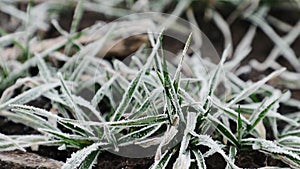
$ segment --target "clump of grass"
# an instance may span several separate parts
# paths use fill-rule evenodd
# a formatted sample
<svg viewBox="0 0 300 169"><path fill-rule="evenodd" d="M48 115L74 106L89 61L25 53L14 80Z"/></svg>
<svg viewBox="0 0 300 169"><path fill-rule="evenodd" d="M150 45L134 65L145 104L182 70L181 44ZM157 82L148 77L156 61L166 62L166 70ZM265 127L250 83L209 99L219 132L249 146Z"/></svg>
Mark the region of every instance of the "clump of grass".
<svg viewBox="0 0 300 169"><path fill-rule="evenodd" d="M78 148L77 152L65 162L63 168L91 168L102 151L111 151L118 152L121 148L131 145L139 146L145 148L155 145L157 148L152 168L165 168L169 163L171 158L175 159L174 168L206 168L205 159L216 153L220 154L227 163L227 168L237 168L234 159L240 149L257 150L269 154L290 166L296 168L300 166L299 145L299 113L295 112L285 116L277 112L280 104L297 105L299 101L291 98L290 93L281 91L266 83L271 79L284 76L292 81L299 81L299 73L287 71L274 59L281 53L297 71L299 61L289 45L298 35L298 23L285 38L280 38L265 19L268 10L266 6L256 6L250 3L249 8L241 16L253 23L246 34L234 50L232 46L230 28L228 24L217 11L211 10L213 20L225 36L226 48L223 53L221 60L217 65L209 60L202 61L196 54L189 55L187 51L193 41L193 35L189 35L182 53L178 57L178 65L174 65L166 59L162 48L163 40L163 31L158 35L147 33L152 47L150 53L142 47L132 58L132 62L127 65L115 59L110 63L102 58L96 56L99 51L109 39L117 36L119 28L117 24L110 27L102 38L86 45L81 44L76 41L81 35L92 35L97 30L97 24L78 32L78 26L83 10L94 10L93 5L99 6L103 3L78 1L71 30L69 34L61 28L56 21L51 21L59 31L66 39L40 52L30 53L30 38L41 25L47 25L46 18L39 18L39 24L23 28L27 38L24 43L21 39L22 32L9 34L0 38L1 50L4 51L7 44L16 43L21 44L24 54L30 56L23 61L1 57L1 84L0 115L16 122L22 123L37 130L41 134L31 135L5 135L0 133L0 151L8 151L16 149L24 151L29 147L35 149L37 145L53 145L63 149L73 147ZM276 45L263 65L275 68L274 72L256 82L240 80L239 75L250 67L238 65L251 52L251 44L258 26L273 40ZM40 97L44 97L50 100L52 109L48 110L27 105L31 101L35 100ZM3 11L20 18L24 24L28 22L19 13L15 12L16 8L7 2L0 2L9 7ZM119 10L113 6L116 2L112 1L109 8L117 16L131 11L129 10ZM189 1L179 3L174 13L179 14L189 5ZM272 128L275 140L266 140L266 124ZM59 68L50 65L49 56L65 63ZM31 66L37 66L39 71L37 76L29 76L28 71ZM86 89L94 94L90 100L81 96L81 92ZM187 77L182 70L184 65L188 65L193 72ZM38 7L34 6L28 9L29 18L36 17L34 10ZM97 108L105 102L109 104L109 110L103 111ZM282 131L278 131L278 124L281 120L287 123ZM40 4L42 9L45 13L50 7L47 2ZM179 137L180 141L166 149L166 145ZM210 149L206 152L201 152L198 146L205 146ZM206 71L198 73L199 65L204 66ZM194 17L190 8L188 16L191 21ZM257 68L257 61L252 61L251 68ZM225 91L218 91L220 85L224 85ZM74 55L71 50L74 46L78 49ZM13 94L18 88L22 91L17 95ZM244 7L242 2L238 2L237 7ZM233 131L230 121L237 126ZM65 49L64 53L58 52L61 47ZM160 2L154 2L153 7Z"/></svg>

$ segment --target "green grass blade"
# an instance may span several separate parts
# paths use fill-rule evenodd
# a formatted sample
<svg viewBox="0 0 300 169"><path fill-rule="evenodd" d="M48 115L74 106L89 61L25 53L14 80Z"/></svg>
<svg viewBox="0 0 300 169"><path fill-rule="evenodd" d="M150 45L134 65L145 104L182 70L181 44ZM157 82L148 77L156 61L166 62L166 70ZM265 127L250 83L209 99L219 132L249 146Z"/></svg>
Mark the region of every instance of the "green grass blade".
<svg viewBox="0 0 300 169"><path fill-rule="evenodd" d="M79 79L83 72L89 67L88 63L91 63L91 58L95 57L105 44L109 37L112 33L116 26L117 25L113 24L106 34L100 39L93 42L81 48L81 50L71 57L70 61L69 59L60 70L60 71L65 73L70 76L68 78L69 80L78 82ZM96 72L98 71L97 69Z"/></svg>
<svg viewBox="0 0 300 169"><path fill-rule="evenodd" d="M180 74L182 67L184 57L186 54L191 43L192 39L192 34L191 32L185 44L185 46L182 53L180 60L180 61L177 68L173 79L173 83L177 83L179 86L180 78ZM177 92L178 87L174 89L176 89Z"/></svg>
<svg viewBox="0 0 300 169"><path fill-rule="evenodd" d="M105 122L105 120L101 115L101 114L93 105L92 106L90 102L79 96L73 95L72 96L72 101L73 99L76 105L84 107L88 109L97 119L98 120L102 122ZM87 115L90 115L86 112L83 112ZM90 120L90 119L91 118L87 119Z"/></svg>
<svg viewBox="0 0 300 169"><path fill-rule="evenodd" d="M74 13L71 25L70 33L71 35L75 33L76 32L77 32L78 27L83 14L84 10L83 6L84 0L79 0L77 3ZM66 54L69 54L72 47L72 44L70 44L66 46L65 51Z"/></svg>
<svg viewBox="0 0 300 169"><path fill-rule="evenodd" d="M228 115L228 117L232 119L233 120L234 120L238 119L239 113L232 109L225 106L226 105L222 105L222 104L217 102L216 99L210 99L214 105L215 106L219 109L221 110ZM249 120L244 117L245 116L240 116L240 117L242 121L245 125L249 125L250 124Z"/></svg>
<svg viewBox="0 0 300 169"><path fill-rule="evenodd" d="M211 97L217 86L218 82L219 81L221 72L223 68L223 65L226 59L229 54L231 47L231 45L229 45L224 51L222 55L222 56L221 60L216 69L214 73L210 79L209 82L209 87L205 102L203 106L204 109L207 110L209 105L208 106L209 102L209 97Z"/></svg>
<svg viewBox="0 0 300 169"><path fill-rule="evenodd" d="M139 85L141 80L145 74L147 69L149 68L152 63L152 61L158 49L160 42L159 44L159 40L154 47L150 55L147 60L146 64L144 66L135 77L129 85L125 92L119 105L114 113L113 117L112 118L111 117L112 121L117 121L119 120L126 109L128 107L129 103L133 97L133 95ZM162 31L159 35L159 39L162 35Z"/></svg>
<svg viewBox="0 0 300 169"><path fill-rule="evenodd" d="M51 78L51 73L45 62L41 57L39 54L37 54L34 56L38 58L38 61L37 66L38 64L39 73L45 82L49 82Z"/></svg>
<svg viewBox="0 0 300 169"><path fill-rule="evenodd" d="M96 150L92 152L85 158L85 159L80 166L80 169L91 169L94 163L95 165L97 158L101 151L100 150Z"/></svg>
<svg viewBox="0 0 300 169"><path fill-rule="evenodd" d="M26 151L22 146L17 143L19 142L17 142L8 136L4 135L5 134L0 133L0 140L4 140L9 142L13 144L16 148L17 149L22 150L20 151L26 152ZM0 148L1 147L3 146L0 146ZM0 149L1 152L1 148Z"/></svg>
<svg viewBox="0 0 300 169"><path fill-rule="evenodd" d="M93 144L96 138L88 137L81 137L83 136L69 134L63 133L59 131L52 130L50 129L40 128L39 131L49 134L55 138L61 141L62 141L68 145L71 145L76 146L80 148L82 148L89 145Z"/></svg>
<svg viewBox="0 0 300 169"><path fill-rule="evenodd" d="M238 139L239 145L241 143L242 133L243 132L242 129L243 126L242 125L241 114L240 109L240 105L238 108L238 114L237 125L237 129Z"/></svg>
<svg viewBox="0 0 300 169"><path fill-rule="evenodd" d="M175 146L175 147L166 151L159 160L155 161L155 163L149 168L154 169L165 169L169 162L172 156L177 151L178 147L179 146Z"/></svg>
<svg viewBox="0 0 300 169"><path fill-rule="evenodd" d="M208 146L212 150L216 152L217 152L222 155L225 160L230 166L230 167L234 169L238 169L240 167L237 167L234 163L226 154L222 149L221 144L220 144L215 141L210 137L206 135L200 135L194 132L190 132L193 136L197 138L196 142L197 141L198 142L197 145L201 145Z"/></svg>
<svg viewBox="0 0 300 169"><path fill-rule="evenodd" d="M229 157L234 163L235 159L235 158L237 154L237 148L234 146L230 146L229 151ZM226 169L231 169L230 165L228 164L227 163Z"/></svg>
<svg viewBox="0 0 300 169"><path fill-rule="evenodd" d="M268 81L273 78L279 75L284 71L287 69L283 68L276 71L275 71L266 77L259 81L253 84L246 88L242 91L232 100L227 104L227 107L229 107L244 99L248 97L255 92L261 87Z"/></svg>
<svg viewBox="0 0 300 169"><path fill-rule="evenodd" d="M36 135L30 134L32 135L4 135L0 136L0 151L12 151L18 149L24 150L24 148L40 145L55 145L56 143L57 142L49 141L48 142L48 138L42 135Z"/></svg>
<svg viewBox="0 0 300 169"><path fill-rule="evenodd" d="M115 81L117 77L118 76L113 76L113 77L108 80L110 81L107 81L104 85L103 84L99 90L98 89L95 95L94 95L91 101L91 103L95 108L97 105L103 98L106 94L108 92L106 91L110 89L109 88Z"/></svg>
<svg viewBox="0 0 300 169"><path fill-rule="evenodd" d="M274 157L279 159L292 167L299 166L300 164L300 159L299 155L288 150L286 150L286 148L282 146L277 145L275 142L262 139L251 139L255 142L254 143L252 146L254 150L261 150L272 154Z"/></svg>
<svg viewBox="0 0 300 169"><path fill-rule="evenodd" d="M88 129L82 126L81 126L78 124L73 123L63 119L62 119L58 121L61 125L68 129L69 129L73 132L77 133L85 137L94 136L94 134Z"/></svg>
<svg viewBox="0 0 300 169"><path fill-rule="evenodd" d="M2 117L3 116L4 116L11 120L21 123L27 126L31 127L35 129L42 128L43 128L51 129L57 131L59 130L51 124L49 122L42 118L38 116L34 115L22 110L15 109L12 111L14 111L17 113L13 113L8 111L3 111L0 113Z"/></svg>
<svg viewBox="0 0 300 169"><path fill-rule="evenodd" d="M166 97L169 101L168 110L169 108L168 112L170 120L170 122L173 122L174 119L178 117L175 116L179 116L182 121L185 122L185 120L181 107L179 103L178 95L175 89L175 87L170 78L169 72L166 60L167 59L163 56L162 68L163 74L163 82L164 88L166 95Z"/></svg>
<svg viewBox="0 0 300 169"><path fill-rule="evenodd" d="M202 153L199 149L192 149L192 151L196 159L197 165L199 169L205 169L207 168L205 162L205 160Z"/></svg>
<svg viewBox="0 0 300 169"><path fill-rule="evenodd" d="M180 169L189 169L190 165L191 165L190 150L186 150L186 152L184 154L180 155L176 161L173 165L173 168Z"/></svg>
<svg viewBox="0 0 300 169"><path fill-rule="evenodd" d="M191 136L189 133L190 131L194 131L196 126L197 118L197 117L196 113L192 112L188 112L187 117L187 121L186 128L184 132L184 135L181 141L180 146L179 153L178 157L173 165L174 168L184 168L188 169L191 163L190 150L189 152L188 147L190 142Z"/></svg>
<svg viewBox="0 0 300 169"><path fill-rule="evenodd" d="M119 138L118 141L118 142L123 143L131 141L138 141L138 140L146 138L150 136L156 132L161 126L162 125L158 125L154 124L156 125L151 125L143 127L143 128L136 131L130 133L126 135Z"/></svg>
<svg viewBox="0 0 300 169"><path fill-rule="evenodd" d="M222 123L217 119L214 117L208 114L208 116L207 116L209 120L210 120L220 133L224 136L232 143L236 146L240 145L239 144L238 140L237 139L234 134L233 134L229 128L228 128Z"/></svg>
<svg viewBox="0 0 300 169"><path fill-rule="evenodd" d="M136 111L135 110L129 118L134 118L142 116L146 111L147 115L154 115L159 114L158 111L158 110L160 107L160 106L156 104L157 99L161 94L164 88L160 87L155 89L150 93L148 93L148 95L142 104L138 107ZM146 87L145 90L146 92Z"/></svg>
<svg viewBox="0 0 300 169"><path fill-rule="evenodd" d="M25 111L29 113L30 112L34 114L36 114L40 116L48 118L49 121L50 118L55 119L60 119L60 117L53 113L43 109L31 106L26 105L12 104L11 103L10 108L14 109L21 110Z"/></svg>
<svg viewBox="0 0 300 169"><path fill-rule="evenodd" d="M160 115L148 116L136 119L124 120L115 121L102 123L98 122L88 121L78 121L81 125L92 126L97 126L101 127L107 125L107 126L118 127L138 127L147 125L152 124L168 123L168 118L166 114L158 114Z"/></svg>
<svg viewBox="0 0 300 169"><path fill-rule="evenodd" d="M190 159L185 155L187 155L186 153L191 137L192 136L188 133L191 131L194 131L196 126L197 118L197 117L196 113L192 112L189 112L187 115L187 121L186 128L184 132L184 135L182 139L180 144L179 155L176 161L175 162L174 166L178 165L177 169L178 168L182 168L183 167L178 167L182 165L182 160L186 160ZM186 159L187 158L189 159Z"/></svg>
<svg viewBox="0 0 300 169"><path fill-rule="evenodd" d="M66 101L71 109L74 111L72 112L76 118L80 120L84 120L84 116L85 116L81 109L79 109L77 105L75 103L72 97L71 91L70 90L66 84L63 78L61 73L59 71L58 75L61 85L63 94L64 94Z"/></svg>
<svg viewBox="0 0 300 169"><path fill-rule="evenodd" d="M136 91L139 84L141 80L142 74L145 72L141 71L140 71L135 78L130 84L128 88L124 94L122 98L121 102L117 108L112 118L113 121L118 121L121 117L122 115L129 105L131 100L133 97L134 92Z"/></svg>
<svg viewBox="0 0 300 169"><path fill-rule="evenodd" d="M6 109L10 104L21 104L28 103L28 102L36 99L42 95L46 92L58 86L60 84L58 83L47 83L49 84L44 84L33 88L28 90L13 98L9 100L1 105L0 106L0 110Z"/></svg>
<svg viewBox="0 0 300 169"><path fill-rule="evenodd" d="M280 138L288 136L299 136L300 138L300 129L293 129L295 130L290 130L286 132L281 134L280 137Z"/></svg>
<svg viewBox="0 0 300 169"><path fill-rule="evenodd" d="M261 120L263 120L266 115L273 107L277 102L278 104L278 100L280 99L277 99L275 100L268 105L268 106L258 113L258 116L250 123L252 123L251 125L247 127L247 131L248 133L252 131Z"/></svg>
<svg viewBox="0 0 300 169"><path fill-rule="evenodd" d="M90 166L94 161L95 160L97 155L92 153L94 152L95 154L98 150L99 153L99 147L102 145L99 143L94 143L87 147L80 150L73 154L72 154L71 158L67 159L66 163L62 166L62 169L72 169L77 168L82 164L84 164L85 165L81 167L87 166ZM86 160L90 162L88 163L82 163ZM89 159L86 158L90 157L89 158ZM90 155L91 154L93 155Z"/></svg>

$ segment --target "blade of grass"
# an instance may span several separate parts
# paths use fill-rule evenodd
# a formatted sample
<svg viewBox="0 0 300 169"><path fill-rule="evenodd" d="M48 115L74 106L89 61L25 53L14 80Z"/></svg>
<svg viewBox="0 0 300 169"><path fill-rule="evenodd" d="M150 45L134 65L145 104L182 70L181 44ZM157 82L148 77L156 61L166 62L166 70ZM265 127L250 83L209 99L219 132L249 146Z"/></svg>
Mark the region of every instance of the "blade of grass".
<svg viewBox="0 0 300 169"><path fill-rule="evenodd" d="M86 168L86 166L91 166L95 159L96 159L98 152L99 154L101 143L95 143L93 144L92 144L87 147L80 150L73 154L72 154L71 158L67 159L66 163L62 166L62 169L67 169L78 168L82 164L84 164L85 165L80 167L82 167Z"/></svg>
<svg viewBox="0 0 300 169"><path fill-rule="evenodd" d="M145 72L141 71L140 71L135 78L130 84L123 96L121 102L117 108L112 118L112 121L118 121L120 119L122 115L129 105L130 102L133 97L134 92L136 91L141 80L142 74Z"/></svg>
<svg viewBox="0 0 300 169"><path fill-rule="evenodd" d="M176 160L173 166L173 167L178 168L189 168L190 162L191 162L190 158L190 154L187 150L191 137L192 136L188 133L191 131L194 131L195 127L196 127L197 117L196 113L192 112L189 112L187 115L187 124L186 128L184 132L184 135L181 141L178 158Z"/></svg>
<svg viewBox="0 0 300 169"><path fill-rule="evenodd" d="M166 103L170 104L167 106L169 110L167 112L169 116L170 120L170 122L173 122L175 118L177 118L178 115L182 121L185 122L184 116L180 105L178 95L175 89L175 87L170 78L169 72L165 56L163 55L162 68L163 76L162 83L164 87L164 91L165 91L166 95L165 97L170 101ZM163 50L161 50L162 52L163 53Z"/></svg>
<svg viewBox="0 0 300 169"><path fill-rule="evenodd" d="M237 127L238 141L239 144L241 144L241 139L243 134L242 131L243 133L242 126L243 128L242 123L241 116L240 105L238 108L238 112Z"/></svg>
<svg viewBox="0 0 300 169"><path fill-rule="evenodd" d="M209 97L211 97L217 86L218 80L219 82L221 72L223 68L223 65L226 59L229 54L231 46L229 44L226 49L224 51L222 55L222 56L221 60L214 73L212 77L210 78L209 83L209 88L204 105L203 106L204 109L207 110L209 106L208 107L209 101Z"/></svg>
<svg viewBox="0 0 300 169"><path fill-rule="evenodd" d="M99 112L88 102L83 99L76 97L75 98L75 102L73 96L67 85L65 83L60 72L58 74L61 84L61 85L63 88L63 92L66 96L67 101L71 106L71 107L75 114L75 118L76 116L78 120L84 122L84 117L88 116L77 106L78 102L77 102L79 99L80 103L81 104L82 104L91 110L101 122L104 122L104 133L106 137L114 146L117 151L117 144L114 135L112 135L110 130L109 130L107 125L105 121L101 116Z"/></svg>
<svg viewBox="0 0 300 169"><path fill-rule="evenodd" d="M104 94L108 92L107 91L114 81L115 81L117 77L115 76L113 76L113 77L108 80L110 81L107 81L104 85L103 84L99 90L98 89L95 95L94 95L91 101L91 104L96 107L97 105L103 98L106 94Z"/></svg>
<svg viewBox="0 0 300 169"><path fill-rule="evenodd" d="M209 120L210 120L220 133L224 136L232 143L236 146L239 146L239 143L237 139L234 135L229 128L227 128L224 124L214 117L209 114L207 115L209 116L207 116Z"/></svg>
<svg viewBox="0 0 300 169"><path fill-rule="evenodd" d="M74 13L71 25L70 32L71 35L75 33L76 32L77 32L78 27L84 11L83 4L86 1L82 0L79 0L77 3ZM69 54L72 47L72 46L71 42L70 44L66 46L65 51L66 54Z"/></svg>
<svg viewBox="0 0 300 169"><path fill-rule="evenodd" d="M66 84L63 78L61 73L59 71L58 74L57 74L59 78L62 89L62 91L65 96L66 101L71 109L74 111L72 112L76 118L80 120L84 120L84 118L85 114L82 111L75 103L72 97L72 96L71 92L69 88Z"/></svg>
<svg viewBox="0 0 300 169"><path fill-rule="evenodd" d="M0 133L0 140L2 140L2 139L7 141L11 143L18 149L24 152L26 152L26 149L25 149L14 140L13 139L9 137L4 134Z"/></svg>
<svg viewBox="0 0 300 169"><path fill-rule="evenodd" d="M61 119L61 120L58 121L58 123L59 123L66 128L71 130L71 131L79 134L85 137L94 136L95 136L90 130L84 127L79 125L79 124L72 123L66 120Z"/></svg>
<svg viewBox="0 0 300 169"><path fill-rule="evenodd" d="M235 160L237 153L237 148L234 146L230 146L229 151L229 157L234 163L235 161ZM230 165L228 164L227 163L226 169L231 169Z"/></svg>
<svg viewBox="0 0 300 169"><path fill-rule="evenodd" d="M199 169L205 169L207 168L205 162L205 160L202 153L199 149L192 149L192 151L196 159L197 165Z"/></svg>
<svg viewBox="0 0 300 169"><path fill-rule="evenodd" d="M38 130L43 133L44 133L48 134L61 141L62 141L68 145L72 145L77 147L82 148L89 145L93 144L94 142L98 140L98 138L92 137L85 137L78 135L63 133L59 131L51 130L52 129L39 128ZM106 143L100 143L104 145Z"/></svg>
<svg viewBox="0 0 300 169"><path fill-rule="evenodd" d="M28 103L28 102L36 99L42 95L46 92L60 85L58 84L60 83L47 83L49 84L44 84L30 89L9 100L4 103L0 105L0 110L6 109L10 104L21 104Z"/></svg>
<svg viewBox="0 0 300 169"><path fill-rule="evenodd" d="M177 83L179 85L175 85L175 86L179 86L180 77L180 73L181 71L184 58L187 52L192 40L192 34L191 32L185 44L185 46L182 52L182 53L179 64L178 65L173 79L173 83ZM177 91L178 91L177 89L179 88L177 87L174 89Z"/></svg>
<svg viewBox="0 0 300 169"><path fill-rule="evenodd" d="M252 94L265 84L266 82L275 77L279 75L284 71L287 69L283 68L278 70L277 70L271 73L271 74L257 82L253 84L246 88L232 100L225 106L228 107L229 107L244 99Z"/></svg>
<svg viewBox="0 0 300 169"><path fill-rule="evenodd" d="M154 169L165 169L169 162L172 156L177 151L178 147L179 146L177 146L173 147L174 148L168 150L164 153L160 159L156 160L154 164L149 168Z"/></svg>
<svg viewBox="0 0 300 169"><path fill-rule="evenodd" d="M91 169L96 162L97 162L97 158L101 151L100 150L96 150L92 152L84 159L84 160L80 166L80 169Z"/></svg>
<svg viewBox="0 0 300 169"><path fill-rule="evenodd" d="M299 166L300 164L300 158L298 154L292 152L287 150L283 147L278 145L272 141L261 139L250 139L255 142L254 143L252 146L254 150L261 150L272 154L274 157L279 159L292 167Z"/></svg>
<svg viewBox="0 0 300 169"><path fill-rule="evenodd" d="M93 42L81 48L81 50L66 63L65 64L61 69L61 71L66 70L70 73L70 78L68 79L77 81L80 77L84 70L88 68L88 64L86 63L90 63L92 60L89 58L95 57L100 50L101 50L105 43L111 35L115 29L116 28L116 24L112 24L107 33L100 39ZM74 71L74 69L75 65L76 67ZM98 70L95 71L98 72Z"/></svg>
<svg viewBox="0 0 300 169"><path fill-rule="evenodd" d="M176 169L189 169L191 164L190 151L191 150L187 150L185 153L178 157L178 158L174 164L173 163L173 168Z"/></svg>
<svg viewBox="0 0 300 169"><path fill-rule="evenodd" d="M238 169L240 167L237 167L234 163L226 154L222 149L220 144L215 141L210 137L206 135L200 135L194 132L191 132L189 133L198 139L196 140L198 145L203 145L207 146L217 152L222 155L222 156L229 165L230 167L234 169Z"/></svg>
<svg viewBox="0 0 300 169"><path fill-rule="evenodd" d="M93 126L104 126L106 125L114 127L134 127L145 126L150 124L154 124L167 123L168 121L166 114L158 114L160 115L148 116L144 117L135 119L125 120L114 121L102 123L98 122L88 121L72 121L75 122L82 124L80 125Z"/></svg>
<svg viewBox="0 0 300 169"><path fill-rule="evenodd" d="M44 119L25 110L19 109L13 109L12 111L16 112L14 113L7 111L3 111L0 113L1 115L6 117L9 119L13 120L31 127L35 129L42 128L53 129L51 130L59 131L59 129L55 127L47 121Z"/></svg>
<svg viewBox="0 0 300 169"><path fill-rule="evenodd" d="M153 124L155 125L151 125L143 127L143 128L136 131L130 133L126 135L119 138L118 141L119 142L123 143L131 141L134 141L135 142L148 137L155 133L161 126L159 123L159 125Z"/></svg>
<svg viewBox="0 0 300 169"><path fill-rule="evenodd" d="M136 91L139 84L146 71L150 66L152 62L154 56L160 44L160 41L157 41L156 46L155 46L147 60L147 61L142 70L139 71L139 72L132 81L129 85L123 96L121 101L119 105L114 113L113 117L111 119L114 121L118 121L121 117L124 112L128 106L132 98L135 91ZM159 35L159 39L162 35L162 31Z"/></svg>
<svg viewBox="0 0 300 169"><path fill-rule="evenodd" d="M39 73L43 79L46 83L50 81L51 77L51 73L52 74L47 66L45 61L43 60L39 54L35 54L35 57L39 58L38 59L38 63L37 63L39 71Z"/></svg>
<svg viewBox="0 0 300 169"><path fill-rule="evenodd" d="M247 126L247 133L250 133L257 125L261 120L263 120L266 115L273 107L277 102L278 104L278 100L280 99L277 99L275 100L268 105L268 106L258 113L257 117L252 121L251 120L251 125L249 126Z"/></svg>
<svg viewBox="0 0 300 169"><path fill-rule="evenodd" d="M234 110L223 105L220 105L222 104L218 102L216 98L209 98L216 107L221 110L229 116L227 117L229 117L233 120L234 120L238 119L239 113ZM245 116L240 116L240 117L242 121L245 125L249 125L250 124L249 120L244 117Z"/></svg>

